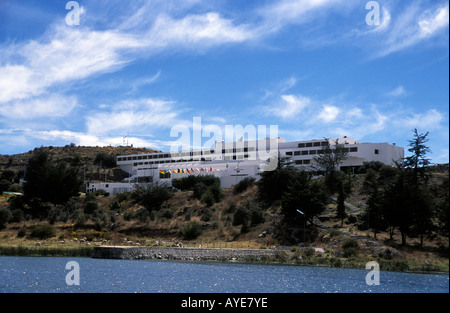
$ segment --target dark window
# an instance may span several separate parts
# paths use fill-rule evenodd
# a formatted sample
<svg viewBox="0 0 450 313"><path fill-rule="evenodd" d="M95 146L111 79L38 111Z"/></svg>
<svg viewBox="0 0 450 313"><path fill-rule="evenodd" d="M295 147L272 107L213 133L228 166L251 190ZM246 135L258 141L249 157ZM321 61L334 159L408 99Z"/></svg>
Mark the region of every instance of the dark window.
<svg viewBox="0 0 450 313"><path fill-rule="evenodd" d="M286 151L286 155L288 155L292 156L293 154L293 152L292 151L288 151L287 153Z"/></svg>
<svg viewBox="0 0 450 313"><path fill-rule="evenodd" d="M358 148L356 147L351 147L350 150L350 152L358 152Z"/></svg>
<svg viewBox="0 0 450 313"><path fill-rule="evenodd" d="M316 154L317 152L317 150L309 150L309 154L312 155Z"/></svg>
<svg viewBox="0 0 450 313"><path fill-rule="evenodd" d="M305 147L312 147L312 143L310 142L308 143L307 144L306 142Z"/></svg>
<svg viewBox="0 0 450 313"><path fill-rule="evenodd" d="M298 146L298 148L304 148L305 147L305 143L299 143Z"/></svg>
<svg viewBox="0 0 450 313"><path fill-rule="evenodd" d="M379 150L377 148L376 150L375 148L374 153L378 155L379 154Z"/></svg>
<svg viewBox="0 0 450 313"><path fill-rule="evenodd" d="M303 164L310 164L310 160L303 160Z"/></svg>
<svg viewBox="0 0 450 313"><path fill-rule="evenodd" d="M314 142L313 145L315 147L319 146L322 144L319 142Z"/></svg>
<svg viewBox="0 0 450 313"><path fill-rule="evenodd" d="M294 155L296 156L301 154L299 153L302 151L294 151Z"/></svg>
<svg viewBox="0 0 450 313"><path fill-rule="evenodd" d="M304 155L308 155L308 150L303 150L305 151L301 151L301 154Z"/></svg>

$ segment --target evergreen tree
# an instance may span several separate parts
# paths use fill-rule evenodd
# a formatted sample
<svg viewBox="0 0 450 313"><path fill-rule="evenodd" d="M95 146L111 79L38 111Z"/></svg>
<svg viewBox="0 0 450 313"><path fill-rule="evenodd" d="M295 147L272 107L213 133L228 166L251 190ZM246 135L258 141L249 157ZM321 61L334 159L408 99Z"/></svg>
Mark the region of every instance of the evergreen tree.
<svg viewBox="0 0 450 313"><path fill-rule="evenodd" d="M313 158L313 168L317 171L323 173L326 181L327 186L331 194L335 193L338 186L337 185L338 180L337 175L337 171L340 163L344 160L348 158L349 154L344 148L344 144L340 144L336 138L334 145L330 145L329 139L325 138L326 139L326 143L319 152L317 156Z"/></svg>
<svg viewBox="0 0 450 313"><path fill-rule="evenodd" d="M24 185L24 194L26 201L35 203L49 202L53 204L64 204L73 196L78 196L82 183L81 175L77 169L69 167L63 162L54 162L49 153L45 148L40 148L35 150L29 160L27 167L27 172L26 181Z"/></svg>
<svg viewBox="0 0 450 313"><path fill-rule="evenodd" d="M328 195L323 185L318 180L312 180L312 174L304 171L294 170L295 178L292 183L283 194L282 199L282 215L283 213L285 223L289 225L300 225L301 220L304 218L312 223L314 217L320 214L324 211L326 205L329 201ZM304 217L296 211L299 210L304 213Z"/></svg>

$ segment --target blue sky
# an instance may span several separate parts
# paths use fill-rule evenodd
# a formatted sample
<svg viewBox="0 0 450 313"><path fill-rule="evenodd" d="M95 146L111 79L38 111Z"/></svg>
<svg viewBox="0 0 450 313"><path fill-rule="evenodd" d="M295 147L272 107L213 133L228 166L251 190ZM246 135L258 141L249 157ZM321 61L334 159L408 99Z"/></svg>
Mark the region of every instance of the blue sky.
<svg viewBox="0 0 450 313"><path fill-rule="evenodd" d="M175 125L193 128L193 117L200 117L203 126L214 125L222 129L227 125L278 125L278 135L292 141L346 136L364 142L389 142L406 147L415 127L421 132L430 131L431 161L438 163L449 162L449 1L379 1L380 25L368 25L365 18L372 10L365 7L368 1L294 0L223 1L219 0L80 1L80 25L67 25L65 16L73 11L65 9L67 1L0 0L0 154L21 153L43 145L63 146L70 143L81 145L122 145L127 134L130 145L167 151L178 138L169 134Z"/></svg>

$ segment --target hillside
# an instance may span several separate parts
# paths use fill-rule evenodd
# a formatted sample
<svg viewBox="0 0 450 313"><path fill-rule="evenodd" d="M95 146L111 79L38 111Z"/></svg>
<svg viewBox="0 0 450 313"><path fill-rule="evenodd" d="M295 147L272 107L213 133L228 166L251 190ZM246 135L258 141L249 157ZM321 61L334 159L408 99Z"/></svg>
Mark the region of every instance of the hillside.
<svg viewBox="0 0 450 313"><path fill-rule="evenodd" d="M129 193L119 194L114 196L99 192L95 195L81 195L68 201L65 205L47 206L48 216L46 220L29 219L26 215L33 209L27 206L17 209L22 204L0 197L0 213L8 211L10 215L8 221L0 231L0 254L18 254L25 246L37 255L51 248L61 252L70 249L82 249L86 254L93 245L173 245L232 248L276 248L280 250L278 261L284 263L355 267L363 267L368 260L376 260L389 270L441 271L448 272L449 262L448 258L449 244L448 238L433 232L426 236L422 247L419 238L408 238L408 245L401 245L400 234L395 229L392 240L388 232L380 232L375 239L373 233L367 230L361 217L365 207L366 196L362 192L364 175L352 175L352 191L345 203L347 217L341 226L341 220L337 218L337 204L335 199L313 223L306 223L306 244L303 244L303 225L288 230L282 221L281 208L278 203L265 209L258 201L258 187L252 184L244 191L235 194L232 188L222 190L222 200L210 203L194 197L194 191L174 192L172 197L163 203L159 210L150 212L135 201ZM118 167L98 162L98 155L111 156L154 152L150 149L127 147L84 147L67 146L63 147L46 147L55 162L62 161L79 169L80 175L86 174L86 179L120 180L123 173ZM32 152L10 156L0 155L0 167L1 181L12 190L20 189L17 182ZM438 186L448 173L434 173L430 181ZM13 184L4 183L9 179Z"/></svg>
<svg viewBox="0 0 450 313"><path fill-rule="evenodd" d="M83 146L67 145L63 147L54 147L50 146L41 148L48 151L51 155L54 162L64 161L69 165L73 167L78 168L80 173L90 180L100 180L104 181L106 176L106 181L119 181L128 176L118 167L108 163L103 164L99 162L99 155L103 155L115 160L116 155L121 155L147 153L158 152L156 150L145 148L136 148L128 146L122 146L114 147L110 146L104 147L91 147ZM23 174L29 159L34 151L32 150L22 154L6 155L0 154L0 174L6 171L11 178L10 181L14 183L18 183ZM12 188L17 192L18 185Z"/></svg>
<svg viewBox="0 0 450 313"><path fill-rule="evenodd" d="M288 238L284 238L284 231L277 206L262 210L257 201L257 187L253 186L239 194L234 194L232 189L223 189L223 200L210 206L192 197L192 191L175 192L172 198L164 204L159 211L150 214L126 194L111 196L98 195L87 198L82 196L80 200L69 204L74 212L83 212L88 202L96 201L99 209L97 213L80 220L76 216L66 221L58 221L58 216L53 225L49 226L47 222L35 220L8 223L4 229L0 231L0 252L8 246L27 246L32 248L81 249L96 245L151 245L226 248L281 248L277 262L293 264L318 265L341 267L362 267L370 260L377 260L385 270L439 271L448 272L448 238L434 235L426 239L424 247L420 247L418 238L410 238L407 246L401 246L399 233L394 233L394 240L390 240L388 233L379 233L376 240L367 230L362 231L358 230L361 203L363 199L356 189L349 199L356 205L347 204L348 217L342 227L336 216L336 204L332 202L319 218L321 222L316 225L306 224L307 242L305 246L291 245ZM243 208L256 208L261 210L264 219L255 224L245 227L241 224L235 226L236 212ZM37 225L47 225L54 231L48 239L34 237L32 234ZM187 227L198 227L198 232L193 238L185 236ZM7 206L6 200L1 200L0 207ZM39 247L33 247L39 241ZM303 230L299 227L298 234ZM355 235L351 237L347 233Z"/></svg>

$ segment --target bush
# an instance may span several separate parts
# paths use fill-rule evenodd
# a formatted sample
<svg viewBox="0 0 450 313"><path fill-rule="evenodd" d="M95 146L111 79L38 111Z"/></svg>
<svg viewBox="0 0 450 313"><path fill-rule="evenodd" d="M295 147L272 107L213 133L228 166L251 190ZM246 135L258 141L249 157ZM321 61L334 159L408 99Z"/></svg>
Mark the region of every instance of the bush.
<svg viewBox="0 0 450 313"><path fill-rule="evenodd" d="M342 248L345 249L349 248L353 248L357 249L358 248L358 244L356 240L352 238L349 239L348 239L342 244Z"/></svg>
<svg viewBox="0 0 450 313"><path fill-rule="evenodd" d="M250 222L252 226L254 226L265 222L265 218L264 218L262 209L258 207L254 207L256 208L251 209L250 214L251 214L250 218Z"/></svg>
<svg viewBox="0 0 450 313"><path fill-rule="evenodd" d="M21 238L24 237L25 237L27 230L28 229L24 226L22 227L18 230L17 237Z"/></svg>
<svg viewBox="0 0 450 313"><path fill-rule="evenodd" d="M173 210L167 209L163 210L162 210L159 215L163 218L170 219L174 216Z"/></svg>
<svg viewBox="0 0 450 313"><path fill-rule="evenodd" d="M137 203L142 205L150 212L154 210L159 211L163 203L171 198L173 195L171 188L164 184L152 183L144 185L140 185L136 184L135 189L131 195L132 199Z"/></svg>
<svg viewBox="0 0 450 313"><path fill-rule="evenodd" d="M135 218L142 222L148 222L152 219L150 219L150 214L148 210L146 208L142 207L143 208L138 209L134 215L133 218Z"/></svg>
<svg viewBox="0 0 450 313"><path fill-rule="evenodd" d="M343 249L343 257L346 258L354 256L357 256L358 254L358 250L356 248L352 247L348 247Z"/></svg>
<svg viewBox="0 0 450 313"><path fill-rule="evenodd" d="M31 230L31 232L29 236L31 239L41 239L41 240L50 238L54 236L55 234L55 229L53 225L46 223L48 224L42 224L34 226Z"/></svg>
<svg viewBox="0 0 450 313"><path fill-rule="evenodd" d="M211 209L205 208L202 212L201 222L202 221L209 222L213 216L213 211L209 210Z"/></svg>
<svg viewBox="0 0 450 313"><path fill-rule="evenodd" d="M87 214L93 214L94 212L94 211L98 210L99 206L97 202L95 201L91 201L87 202L84 209L84 213Z"/></svg>
<svg viewBox="0 0 450 313"><path fill-rule="evenodd" d="M243 207L239 207L235 212L233 215L233 221L232 225L234 226L241 225L247 225L250 219L250 212L247 208Z"/></svg>
<svg viewBox="0 0 450 313"><path fill-rule="evenodd" d="M184 178L180 178L172 180L172 186L177 189L179 189L183 191L188 190L193 190L194 186L197 184L201 183L207 186L208 187L218 183L220 187L220 179L214 176L215 175L198 176L194 176L192 175Z"/></svg>
<svg viewBox="0 0 450 313"><path fill-rule="evenodd" d="M197 222L189 222L181 231L181 233L184 239L188 240L192 240L197 238L197 237L201 235L202 231L202 229L201 225Z"/></svg>
<svg viewBox="0 0 450 313"><path fill-rule="evenodd" d="M12 215L11 211L7 208L0 208L0 229L4 228L5 226L9 221L12 217Z"/></svg>
<svg viewBox="0 0 450 313"><path fill-rule="evenodd" d="M195 184L193 188L193 193L192 197L196 199L201 199L204 193L207 191L208 187L208 186L201 182L196 184Z"/></svg>
<svg viewBox="0 0 450 313"><path fill-rule="evenodd" d="M215 202L214 196L212 192L209 189L202 195L201 200L201 201L207 205L208 207L212 206Z"/></svg>
<svg viewBox="0 0 450 313"><path fill-rule="evenodd" d="M255 184L255 178L251 177L248 177L238 182L233 188L233 194L237 195L238 194L243 192L249 187Z"/></svg>

